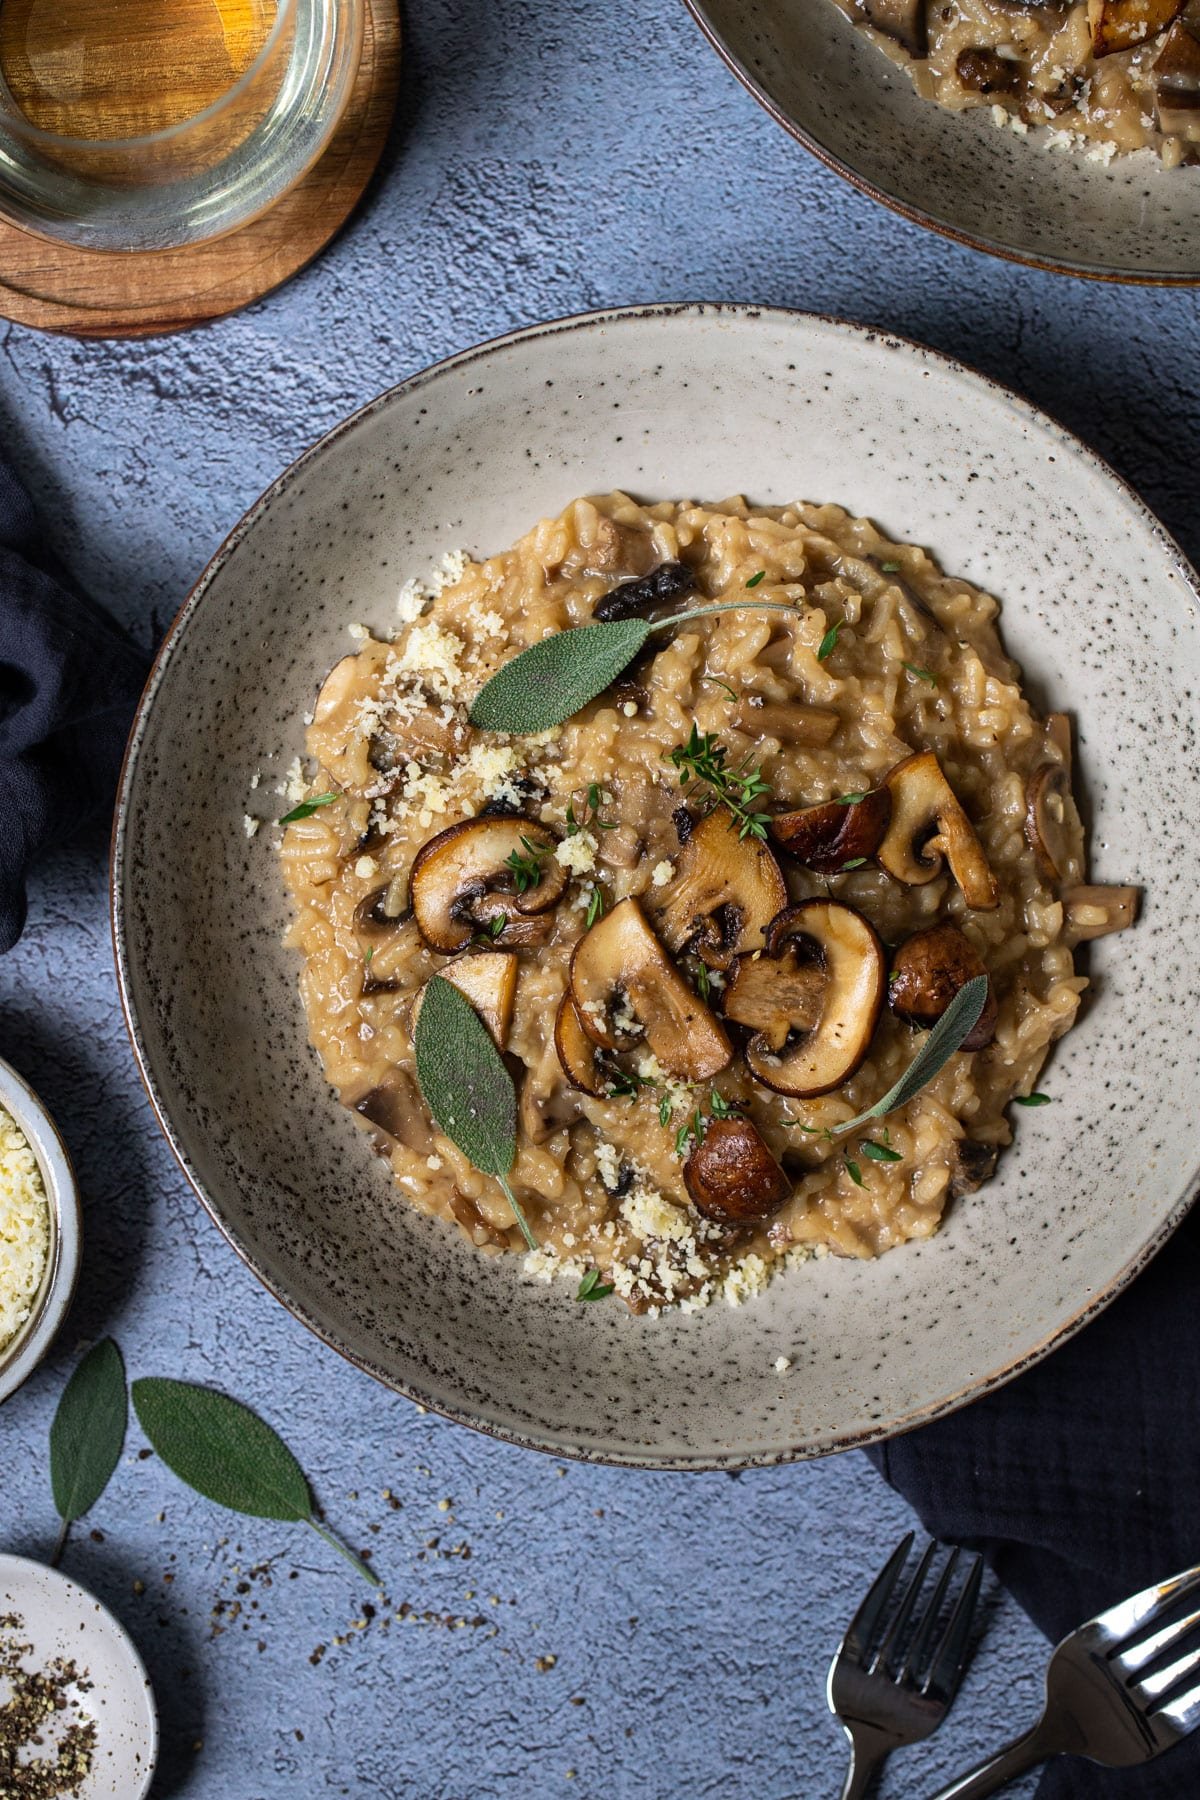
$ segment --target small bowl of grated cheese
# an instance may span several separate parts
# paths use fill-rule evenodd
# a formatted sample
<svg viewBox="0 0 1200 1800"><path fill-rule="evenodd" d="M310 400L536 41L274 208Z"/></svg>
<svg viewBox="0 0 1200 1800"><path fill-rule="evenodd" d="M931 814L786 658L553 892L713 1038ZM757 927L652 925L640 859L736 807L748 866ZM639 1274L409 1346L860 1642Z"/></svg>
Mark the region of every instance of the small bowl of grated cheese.
<svg viewBox="0 0 1200 1800"><path fill-rule="evenodd" d="M71 1304L78 1271L81 1233L78 1191L66 1148L48 1112L27 1082L0 1059L0 1403L27 1378L48 1349Z"/></svg>

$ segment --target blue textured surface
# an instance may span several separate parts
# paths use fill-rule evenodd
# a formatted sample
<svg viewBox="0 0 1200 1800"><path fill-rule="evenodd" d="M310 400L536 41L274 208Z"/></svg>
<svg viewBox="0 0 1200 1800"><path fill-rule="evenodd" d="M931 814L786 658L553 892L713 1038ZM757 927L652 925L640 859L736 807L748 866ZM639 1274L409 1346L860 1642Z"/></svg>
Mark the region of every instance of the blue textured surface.
<svg viewBox="0 0 1200 1800"><path fill-rule="evenodd" d="M556 1465L419 1415L324 1350L255 1286L172 1166L133 1072L111 976L101 834L55 856L38 875L26 939L0 966L0 1048L42 1091L67 1134L86 1196L87 1253L79 1301L55 1354L0 1418L0 1544L41 1555L54 1537L43 1446L57 1390L81 1345L111 1330L135 1373L173 1373L215 1383L256 1404L296 1448L333 1523L373 1551L392 1603L367 1622L350 1573L303 1529L242 1522L193 1499L131 1440L115 1483L68 1550L65 1568L96 1588L135 1633L157 1686L165 1731L158 1793L219 1800L296 1796L723 1796L808 1800L837 1792L843 1751L821 1695L827 1657L871 1572L910 1521L860 1456L738 1478L652 1476ZM1195 554L1198 423L1195 295L1097 288L988 261L920 232L844 187L771 124L716 60L677 1L425 0L409 19L402 110L384 168L357 218L315 266L250 312L189 337L135 344L76 344L9 328L0 339L4 444L25 471L59 551L149 647L228 528L292 456L351 409L423 364L509 327L602 304L683 297L757 300L842 313L921 337L1009 381L1076 428L1128 475ZM1040 1640L1009 1601L998 1599L959 1710L935 1740L892 1765L885 1794L917 1795L1027 1718L1039 1689Z"/></svg>

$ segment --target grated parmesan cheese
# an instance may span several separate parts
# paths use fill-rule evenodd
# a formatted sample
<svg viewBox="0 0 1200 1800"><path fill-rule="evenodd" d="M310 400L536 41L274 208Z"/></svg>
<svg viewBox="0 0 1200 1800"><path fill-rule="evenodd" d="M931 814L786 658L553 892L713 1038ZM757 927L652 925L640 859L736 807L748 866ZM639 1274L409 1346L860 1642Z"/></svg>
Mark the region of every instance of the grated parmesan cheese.
<svg viewBox="0 0 1200 1800"><path fill-rule="evenodd" d="M28 1319L43 1278L50 1250L50 1213L40 1170L26 1137L9 1114L0 1107L0 1350L10 1343Z"/></svg>

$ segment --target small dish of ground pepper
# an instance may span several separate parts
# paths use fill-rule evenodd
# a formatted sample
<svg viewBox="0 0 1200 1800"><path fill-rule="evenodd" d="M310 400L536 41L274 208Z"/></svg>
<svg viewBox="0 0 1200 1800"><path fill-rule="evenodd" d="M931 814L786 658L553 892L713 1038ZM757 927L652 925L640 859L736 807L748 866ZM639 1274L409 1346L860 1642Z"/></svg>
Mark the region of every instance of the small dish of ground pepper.
<svg viewBox="0 0 1200 1800"><path fill-rule="evenodd" d="M151 1785L157 1756L157 1718L152 1691L144 1666L127 1633L92 1594L57 1571L23 1558L0 1554L0 1795L11 1800L141 1800Z"/></svg>

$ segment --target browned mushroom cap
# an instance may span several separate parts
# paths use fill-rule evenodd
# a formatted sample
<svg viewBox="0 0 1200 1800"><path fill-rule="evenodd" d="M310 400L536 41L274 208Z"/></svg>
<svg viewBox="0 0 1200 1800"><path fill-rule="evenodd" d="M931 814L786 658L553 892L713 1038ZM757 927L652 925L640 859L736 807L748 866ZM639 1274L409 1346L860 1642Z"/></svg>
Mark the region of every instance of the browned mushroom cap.
<svg viewBox="0 0 1200 1800"><path fill-rule="evenodd" d="M958 79L964 87L984 95L995 92L1015 92L1021 84L1023 72L1019 64L1001 56L992 49L980 46L965 48L958 53L955 66Z"/></svg>
<svg viewBox="0 0 1200 1800"><path fill-rule="evenodd" d="M484 950L465 953L437 971L466 997L486 1025L498 1049L502 1051L506 1048L514 1006L518 973L518 958L512 951ZM410 1032L415 1033L417 1020L426 990L424 985L414 1000L410 1021Z"/></svg>
<svg viewBox="0 0 1200 1800"><path fill-rule="evenodd" d="M783 1045L778 1044L778 1025L770 1021L746 1046L746 1060L753 1074L768 1087L795 1097L812 1097L835 1089L853 1073L867 1053L883 1000L885 968L883 951L872 925L856 910L834 901L811 900L781 912L769 929L763 961L781 965L781 974L794 983L806 963L816 969L822 980L818 1015L812 1016L812 987L807 984L794 988L801 1002Z"/></svg>
<svg viewBox="0 0 1200 1800"><path fill-rule="evenodd" d="M1183 8L1186 0L1088 0L1087 13L1093 53L1098 58L1115 52L1133 48L1149 40L1167 27Z"/></svg>
<svg viewBox="0 0 1200 1800"><path fill-rule="evenodd" d="M877 859L886 872L905 885L923 885L941 872L943 854L969 908L988 911L998 904L999 890L975 832L932 752L922 752L905 759L891 770L883 783L892 795L891 821L877 852Z"/></svg>
<svg viewBox="0 0 1200 1800"><path fill-rule="evenodd" d="M830 742L840 722L837 712L795 702L771 702L748 696L739 702L733 716L735 726L757 739L772 737L783 743L797 744L809 747L821 747Z"/></svg>
<svg viewBox="0 0 1200 1800"><path fill-rule="evenodd" d="M849 862L873 857L886 832L892 809L891 793L885 786L868 793L859 800L846 803L832 802L804 808L774 818L769 827L771 835L781 848L805 866L822 875L834 875Z"/></svg>
<svg viewBox="0 0 1200 1800"><path fill-rule="evenodd" d="M363 993L376 993L396 987L400 976L419 943L419 933L411 913L405 907L406 882L401 878L384 884L366 895L355 908L352 921L353 930L363 961Z"/></svg>
<svg viewBox="0 0 1200 1800"><path fill-rule="evenodd" d="M976 1191L994 1174L999 1154L999 1147L964 1138L957 1146L949 1187L949 1198L958 1199Z"/></svg>
<svg viewBox="0 0 1200 1800"><path fill-rule="evenodd" d="M861 0L868 22L882 33L894 39L915 58L924 58L928 50L928 42L925 0Z"/></svg>
<svg viewBox="0 0 1200 1800"><path fill-rule="evenodd" d="M1069 875L1077 862L1081 828L1070 790L1067 770L1060 763L1044 763L1033 771L1026 786L1025 836L1034 854L1039 872L1046 881L1061 881Z"/></svg>
<svg viewBox="0 0 1200 1800"><path fill-rule="evenodd" d="M693 827L681 848L673 881L660 893L646 894L645 905L666 946L674 953L689 947L711 968L726 969L735 955L761 946L766 927L787 901L787 890L777 864L768 847L753 837L740 838L736 821L719 808L705 816Z"/></svg>
<svg viewBox="0 0 1200 1800"><path fill-rule="evenodd" d="M553 855L558 839L541 825L520 817L482 816L447 828L423 845L412 866L409 883L411 903L423 937L432 948L448 953L464 946L479 929L493 923L503 913L507 922L494 938L498 946L514 947L524 942L544 940L545 931L521 929L553 907L566 885L566 872ZM515 856L529 869L536 863L538 880L518 893L516 872L510 862Z"/></svg>
<svg viewBox="0 0 1200 1800"><path fill-rule="evenodd" d="M1153 65L1158 127L1164 132L1181 136L1194 143L1200 138L1200 25L1189 26L1189 19L1182 19L1173 24Z"/></svg>
<svg viewBox="0 0 1200 1800"><path fill-rule="evenodd" d="M574 948L570 969L571 992L583 1030L596 1042L610 1049L630 1045L641 1035L666 1072L691 1082L708 1079L727 1065L733 1052L723 1028L674 968L634 898L626 898L587 931Z"/></svg>
<svg viewBox="0 0 1200 1800"><path fill-rule="evenodd" d="M715 1223L733 1225L762 1221L776 1212L792 1194L792 1184L754 1125L743 1117L731 1117L711 1120L702 1140L689 1155L683 1171L687 1191L698 1212Z"/></svg>
<svg viewBox="0 0 1200 1800"><path fill-rule="evenodd" d="M888 1001L897 1016L918 1027L929 1028L940 1018L961 988L972 978L988 973L983 960L965 935L955 925L943 923L909 936L896 953L888 986ZM979 1019L960 1047L970 1052L984 1048L994 1037L998 1010L996 998L989 981L988 996Z"/></svg>
<svg viewBox="0 0 1200 1800"><path fill-rule="evenodd" d="M387 1069L378 1083L352 1102L353 1110L372 1125L376 1131L420 1153L432 1153L436 1139L427 1111L414 1081L400 1068L393 1066Z"/></svg>
<svg viewBox="0 0 1200 1800"><path fill-rule="evenodd" d="M1075 943L1088 941L1126 929L1135 922L1140 890L1134 886L1081 884L1064 892L1062 897L1066 935Z"/></svg>
<svg viewBox="0 0 1200 1800"><path fill-rule="evenodd" d="M608 1081L600 1062L601 1049L585 1032L570 992L563 997L556 1015L554 1031L555 1046L562 1069L573 1086L594 1097L604 1097L608 1091Z"/></svg>

